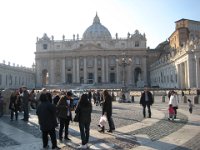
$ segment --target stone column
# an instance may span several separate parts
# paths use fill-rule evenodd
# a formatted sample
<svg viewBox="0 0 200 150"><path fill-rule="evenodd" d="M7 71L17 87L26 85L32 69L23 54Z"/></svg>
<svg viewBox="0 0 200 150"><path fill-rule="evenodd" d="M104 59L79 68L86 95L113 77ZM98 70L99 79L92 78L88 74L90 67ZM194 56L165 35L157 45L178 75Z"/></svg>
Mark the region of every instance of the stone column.
<svg viewBox="0 0 200 150"><path fill-rule="evenodd" d="M178 71L177 72L177 82L178 88L181 88L181 68L179 63L177 66L178 70L177 68Z"/></svg>
<svg viewBox="0 0 200 150"><path fill-rule="evenodd" d="M132 61L128 66L128 71L127 69L128 73L128 77L127 75L128 79L127 77L128 81L127 79L127 85L131 85L132 83L131 77L131 73L132 69L131 70L132 66Z"/></svg>
<svg viewBox="0 0 200 150"><path fill-rule="evenodd" d="M116 81L118 85L119 83L119 74L120 76L119 68L119 64L120 63L116 62Z"/></svg>
<svg viewBox="0 0 200 150"><path fill-rule="evenodd" d="M74 56L72 59L73 64L72 67L73 65L72 71L72 75L73 81L71 82L76 83L76 58Z"/></svg>
<svg viewBox="0 0 200 150"><path fill-rule="evenodd" d="M200 87L199 82L199 57L195 56L196 64L196 87L199 88Z"/></svg>
<svg viewBox="0 0 200 150"><path fill-rule="evenodd" d="M79 83L80 83L80 74L79 70L80 72L79 62L79 58L76 59L76 64L77 68L76 66L77 72L76 71L77 75L76 78L77 76L76 82Z"/></svg>
<svg viewBox="0 0 200 150"><path fill-rule="evenodd" d="M86 57L84 57L84 82L86 85L87 81L87 63L86 65L87 61L86 63Z"/></svg>
<svg viewBox="0 0 200 150"><path fill-rule="evenodd" d="M97 83L97 68L98 70L97 63L97 57L95 57L94 60L94 82Z"/></svg>
<svg viewBox="0 0 200 150"><path fill-rule="evenodd" d="M101 69L102 73L102 83L105 83L105 67L104 56L102 56L102 71Z"/></svg>
<svg viewBox="0 0 200 150"><path fill-rule="evenodd" d="M146 57L144 57L143 60L143 65L145 69L143 71L144 75L143 73L143 78L144 84L147 84L147 68L146 61Z"/></svg>
<svg viewBox="0 0 200 150"><path fill-rule="evenodd" d="M106 57L106 83L109 83L109 68L108 57Z"/></svg>
<svg viewBox="0 0 200 150"><path fill-rule="evenodd" d="M54 70L55 72L54 67L55 62L54 59L51 59L50 62L50 82L49 80L50 84L54 84L55 82L55 77Z"/></svg>
<svg viewBox="0 0 200 150"><path fill-rule="evenodd" d="M62 75L62 83L65 83L66 82L65 75L65 58L63 58L62 61L62 71L61 69Z"/></svg>

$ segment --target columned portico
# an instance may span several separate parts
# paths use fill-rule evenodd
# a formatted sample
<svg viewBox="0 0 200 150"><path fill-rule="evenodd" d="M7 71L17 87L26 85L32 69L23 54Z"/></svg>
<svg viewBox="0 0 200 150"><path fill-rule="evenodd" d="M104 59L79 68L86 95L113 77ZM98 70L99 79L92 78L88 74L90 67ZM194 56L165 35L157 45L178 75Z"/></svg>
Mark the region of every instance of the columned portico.
<svg viewBox="0 0 200 150"><path fill-rule="evenodd" d="M73 72L72 80L73 78L73 83L76 83L76 75L77 77L76 68L76 58L75 57L72 59L73 63L73 69L72 74Z"/></svg>
<svg viewBox="0 0 200 150"><path fill-rule="evenodd" d="M94 83L97 83L97 68L98 70L97 63L97 57L95 57L94 60Z"/></svg>
<svg viewBox="0 0 200 150"><path fill-rule="evenodd" d="M50 62L50 82L49 80L50 84L55 84L55 75L54 71L55 71L54 65L55 63L54 59L51 59Z"/></svg>
<svg viewBox="0 0 200 150"><path fill-rule="evenodd" d="M62 61L62 71L61 69L62 77L62 83L65 83L66 82L65 73L66 75L65 70L65 58L63 58Z"/></svg>
<svg viewBox="0 0 200 150"><path fill-rule="evenodd" d="M76 69L77 77L76 75L77 79L76 77L76 83L80 83L80 75L78 74L80 74L79 61L79 57L77 57L76 60L76 67L77 71Z"/></svg>
<svg viewBox="0 0 200 150"><path fill-rule="evenodd" d="M109 68L108 57L105 57L106 63L106 83L109 83Z"/></svg>
<svg viewBox="0 0 200 150"><path fill-rule="evenodd" d="M87 69L86 58L84 56L84 82L86 85L87 81Z"/></svg>
<svg viewBox="0 0 200 150"><path fill-rule="evenodd" d="M133 58L136 56L145 57L147 48L146 47L146 39L145 34L142 34L137 30L132 34L129 33L128 37L123 38L113 38L110 33L108 29L100 23L100 18L96 15L93 21L93 24L86 29L81 39L74 36L72 40L68 39L64 40L54 40L52 35L50 39L45 32L42 38L37 38L36 49L36 58L37 64L41 63L42 68L39 68L38 72L47 71L46 75L50 77L49 81L52 85L71 86L80 86L79 83L84 84L92 84L89 86L102 86L104 87L109 86L113 86L113 88L116 88L115 84L119 87L118 85L124 82L128 85L133 85L133 65L135 64L129 65L123 70L121 66L116 62L116 58L122 58L122 52L126 54L128 57ZM146 63L142 62L136 65L144 71L143 77L146 78ZM43 66L43 62L37 61L40 59L49 61L46 66ZM136 40L139 44L135 44ZM102 83L100 84L93 84L95 83ZM125 78L123 78L123 72Z"/></svg>
<svg viewBox="0 0 200 150"><path fill-rule="evenodd" d="M119 73L120 75L119 70L119 65L120 64L116 63L116 80L117 84L121 83L119 81Z"/></svg>
<svg viewBox="0 0 200 150"><path fill-rule="evenodd" d="M105 61L104 60L104 56L102 56L102 83L105 83L105 63L104 65Z"/></svg>

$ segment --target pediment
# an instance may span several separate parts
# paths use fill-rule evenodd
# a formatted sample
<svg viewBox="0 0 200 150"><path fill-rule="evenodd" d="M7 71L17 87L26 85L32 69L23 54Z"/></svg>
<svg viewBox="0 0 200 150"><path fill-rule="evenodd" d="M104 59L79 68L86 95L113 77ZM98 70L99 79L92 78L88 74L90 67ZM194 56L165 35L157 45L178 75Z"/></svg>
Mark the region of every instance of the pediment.
<svg viewBox="0 0 200 150"><path fill-rule="evenodd" d="M102 47L97 45L91 44L88 44L81 46L75 50L102 50Z"/></svg>

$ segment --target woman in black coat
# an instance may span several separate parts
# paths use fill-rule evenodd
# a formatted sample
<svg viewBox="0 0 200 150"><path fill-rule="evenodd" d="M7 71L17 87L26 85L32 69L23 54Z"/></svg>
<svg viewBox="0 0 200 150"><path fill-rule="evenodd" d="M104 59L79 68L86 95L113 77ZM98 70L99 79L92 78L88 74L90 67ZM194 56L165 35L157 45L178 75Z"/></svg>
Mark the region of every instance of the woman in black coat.
<svg viewBox="0 0 200 150"><path fill-rule="evenodd" d="M41 103L37 108L36 113L38 117L40 128L42 132L43 148L48 148L48 134L50 135L52 144L52 149L56 149L54 148L60 149L57 146L56 134L55 129L57 126L56 113L56 109L55 105L51 104L47 97L46 93L42 93L39 98L41 102Z"/></svg>
<svg viewBox="0 0 200 150"><path fill-rule="evenodd" d="M87 148L87 144L89 140L89 136L90 126L91 118L92 106L91 102L88 98L88 95L87 94L83 94L79 100L78 104L75 111L76 115L78 112L79 116L79 127L81 135L82 145L81 145L77 148Z"/></svg>
<svg viewBox="0 0 200 150"><path fill-rule="evenodd" d="M104 100L102 104L102 116L105 115L106 115L108 121L109 127L108 133L109 132L113 132L111 131L115 130L114 123L112 117L112 96L107 92L109 91L105 90L103 92L103 100ZM105 128L104 125L99 132L104 132Z"/></svg>

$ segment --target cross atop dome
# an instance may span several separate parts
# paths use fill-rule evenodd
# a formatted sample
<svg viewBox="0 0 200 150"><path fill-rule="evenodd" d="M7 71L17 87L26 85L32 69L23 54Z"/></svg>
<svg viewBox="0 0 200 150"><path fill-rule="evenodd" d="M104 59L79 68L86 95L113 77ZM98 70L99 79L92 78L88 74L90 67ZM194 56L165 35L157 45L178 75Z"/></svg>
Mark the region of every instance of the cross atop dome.
<svg viewBox="0 0 200 150"><path fill-rule="evenodd" d="M96 11L96 15L93 21L93 24L101 24L100 21L99 17L98 16Z"/></svg>

